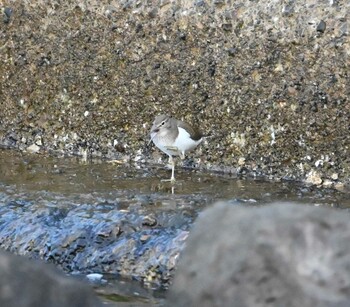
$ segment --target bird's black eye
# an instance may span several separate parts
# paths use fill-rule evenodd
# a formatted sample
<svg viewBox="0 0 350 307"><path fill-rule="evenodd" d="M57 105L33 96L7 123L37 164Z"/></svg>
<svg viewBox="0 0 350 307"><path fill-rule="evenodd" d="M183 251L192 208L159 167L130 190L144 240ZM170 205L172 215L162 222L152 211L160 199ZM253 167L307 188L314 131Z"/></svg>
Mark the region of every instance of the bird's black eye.
<svg viewBox="0 0 350 307"><path fill-rule="evenodd" d="M162 127L165 123L165 121L164 121L161 123Z"/></svg>

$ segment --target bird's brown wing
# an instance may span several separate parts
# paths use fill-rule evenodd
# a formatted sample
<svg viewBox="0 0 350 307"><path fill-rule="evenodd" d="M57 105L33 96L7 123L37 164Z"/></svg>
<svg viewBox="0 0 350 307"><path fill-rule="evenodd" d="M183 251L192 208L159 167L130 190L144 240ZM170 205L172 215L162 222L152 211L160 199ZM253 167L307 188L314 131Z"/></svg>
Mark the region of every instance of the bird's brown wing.
<svg viewBox="0 0 350 307"><path fill-rule="evenodd" d="M198 129L194 128L188 124L182 121L178 120L177 119L177 123L178 127L180 127L187 130L190 134L191 138L196 141L200 140L203 136L203 135Z"/></svg>

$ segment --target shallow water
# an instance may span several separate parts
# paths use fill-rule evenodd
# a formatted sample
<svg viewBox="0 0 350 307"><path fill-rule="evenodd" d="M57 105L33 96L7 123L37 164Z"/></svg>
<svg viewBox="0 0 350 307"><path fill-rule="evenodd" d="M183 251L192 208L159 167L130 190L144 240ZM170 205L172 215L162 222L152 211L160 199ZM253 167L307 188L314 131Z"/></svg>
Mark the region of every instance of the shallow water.
<svg viewBox="0 0 350 307"><path fill-rule="evenodd" d="M235 178L231 176L199 172L193 170L177 168L176 176L178 181L175 185L160 180L170 176L170 171L161 166L153 166L132 164L128 165L101 161L84 161L79 158L61 158L27 154L5 150L0 150L0 206L9 206L20 207L22 211L34 204L36 209L69 208L80 205L81 210L86 210L86 217L93 216L94 219L106 219L110 210L115 210L119 212L133 212L137 210L138 214L144 214L157 213L158 222L163 226L168 226L172 229L181 229L188 230L188 226L204 208L219 200L225 200L230 202L234 205L257 206L276 201L296 201L301 203L340 208L350 208L350 201L347 194L333 190L318 189L291 182L270 182L260 179ZM146 304L154 305L160 303L162 295L149 289L140 288L139 284L132 283L118 280L114 274L106 276L106 283L97 285L98 292L103 294L110 301L123 301L129 304ZM99 213L92 215L91 210Z"/></svg>
<svg viewBox="0 0 350 307"><path fill-rule="evenodd" d="M60 158L28 154L5 150L0 150L0 191L2 201L7 198L13 198L39 201L44 205L52 201L63 207L65 203L80 202L99 203L109 200L113 201L117 200L126 207L134 203L147 203L165 208L171 206L176 207L197 205L201 209L215 201L220 200L238 201L261 204L277 201L292 201L343 208L350 208L350 201L346 194L330 189L319 189L315 187L309 187L293 182L269 182L263 179L239 178L227 175L206 173L185 169L178 168L176 172L177 183L174 185L160 180L169 177L171 171L160 165L156 166L116 164L98 160L84 161L79 158Z"/></svg>

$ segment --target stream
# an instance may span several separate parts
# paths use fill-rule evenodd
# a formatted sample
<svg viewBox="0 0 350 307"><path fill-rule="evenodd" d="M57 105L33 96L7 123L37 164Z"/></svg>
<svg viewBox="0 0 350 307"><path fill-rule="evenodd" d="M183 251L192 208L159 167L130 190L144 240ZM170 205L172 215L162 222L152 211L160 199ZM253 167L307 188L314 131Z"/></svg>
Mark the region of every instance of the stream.
<svg viewBox="0 0 350 307"><path fill-rule="evenodd" d="M170 176L170 171L162 165L124 164L99 160L86 161L76 157L58 157L28 154L10 150L0 150L0 247L17 254L52 262L67 273L84 277L88 274L101 274L102 279L93 281L95 290L102 298L113 306L114 302L124 303L128 306L148 306L161 305L172 279L177 260L184 246L191 226L200 212L216 201L224 200L235 206L259 206L279 201L294 201L302 204L346 209L350 207L349 194L330 189L322 189L293 182L272 182L259 178L247 178L213 173L209 173L177 167L176 172L177 183L174 185L160 180Z"/></svg>

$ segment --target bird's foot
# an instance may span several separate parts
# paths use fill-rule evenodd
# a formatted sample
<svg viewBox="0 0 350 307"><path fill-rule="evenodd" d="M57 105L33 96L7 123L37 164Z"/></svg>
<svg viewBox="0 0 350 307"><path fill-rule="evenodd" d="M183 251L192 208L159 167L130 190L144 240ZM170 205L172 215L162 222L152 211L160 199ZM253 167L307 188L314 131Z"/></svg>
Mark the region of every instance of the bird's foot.
<svg viewBox="0 0 350 307"><path fill-rule="evenodd" d="M164 179L160 180L163 182L170 182L172 184L176 183L176 181L175 177L173 177L169 179Z"/></svg>
<svg viewBox="0 0 350 307"><path fill-rule="evenodd" d="M106 163L116 164L121 165L126 163L124 161L115 159L115 160L106 161L108 162Z"/></svg>

